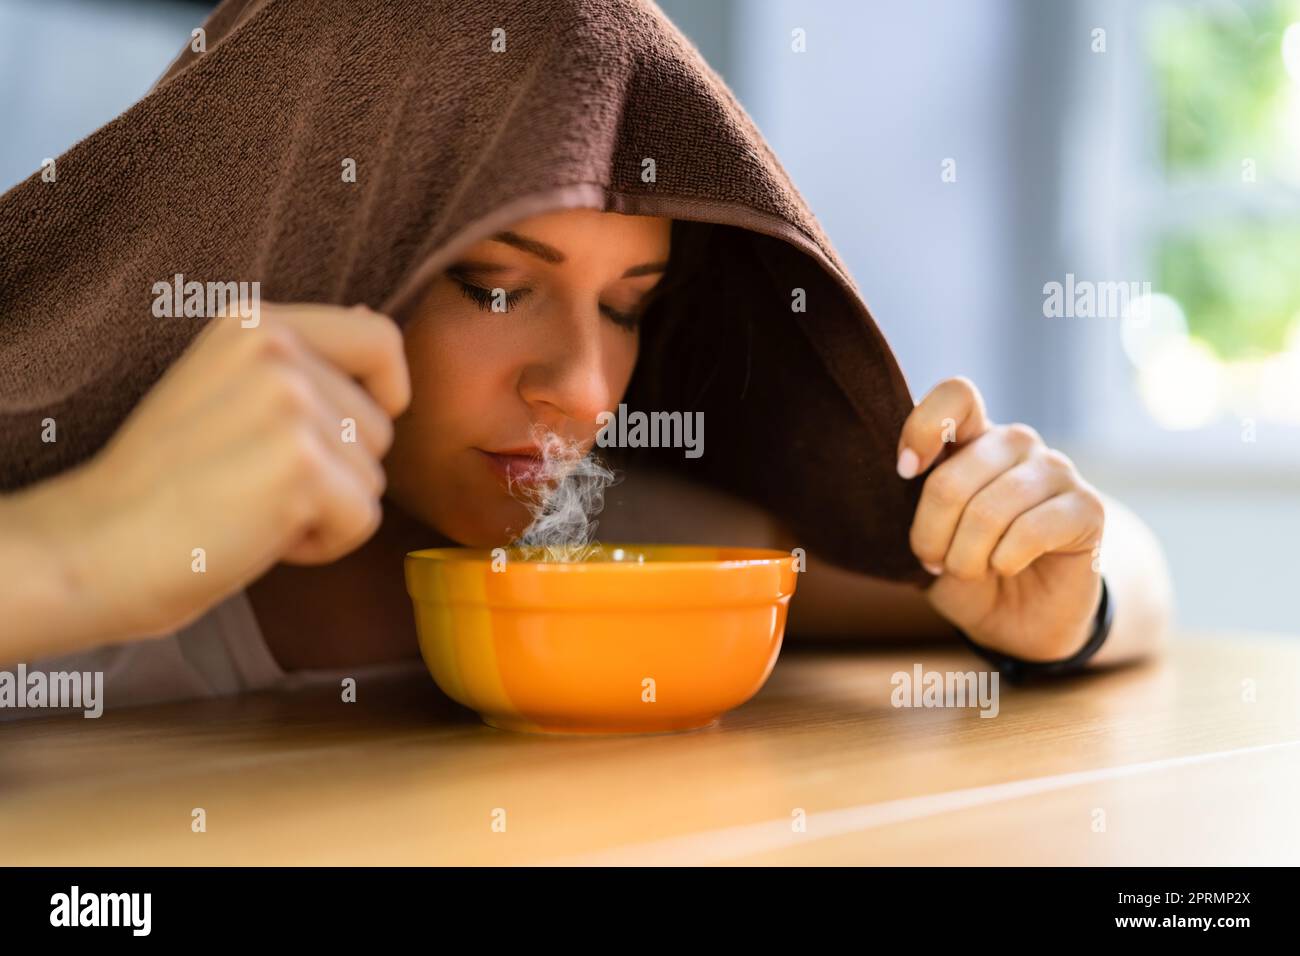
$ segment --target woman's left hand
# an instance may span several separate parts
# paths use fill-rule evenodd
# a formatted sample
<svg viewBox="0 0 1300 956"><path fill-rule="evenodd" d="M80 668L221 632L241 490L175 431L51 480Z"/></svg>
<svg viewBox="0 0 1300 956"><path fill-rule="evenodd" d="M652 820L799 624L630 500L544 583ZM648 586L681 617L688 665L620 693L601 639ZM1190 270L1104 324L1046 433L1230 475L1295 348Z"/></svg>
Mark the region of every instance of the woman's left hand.
<svg viewBox="0 0 1300 956"><path fill-rule="evenodd" d="M939 575L925 592L930 603L942 615L982 646L1027 660L1044 661L1071 657L1087 642L1100 598L1100 548L1106 516L1102 497L1079 474L1067 455L1046 446L1036 431L1025 424L994 425L986 417L983 399L971 380L958 376L939 383L908 416L899 439L899 475L910 479L939 462L925 479L910 533L910 547L925 566Z"/></svg>

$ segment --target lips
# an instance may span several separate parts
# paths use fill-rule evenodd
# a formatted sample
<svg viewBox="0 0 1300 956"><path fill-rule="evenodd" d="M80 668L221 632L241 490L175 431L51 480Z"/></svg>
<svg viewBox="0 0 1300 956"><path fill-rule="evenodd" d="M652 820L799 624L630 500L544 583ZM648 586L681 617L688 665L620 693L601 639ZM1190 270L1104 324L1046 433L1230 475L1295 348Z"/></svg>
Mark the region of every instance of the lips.
<svg viewBox="0 0 1300 956"><path fill-rule="evenodd" d="M542 460L536 449L514 449L498 452L491 452L480 449L476 449L490 468L504 483L533 485L543 482L544 468Z"/></svg>

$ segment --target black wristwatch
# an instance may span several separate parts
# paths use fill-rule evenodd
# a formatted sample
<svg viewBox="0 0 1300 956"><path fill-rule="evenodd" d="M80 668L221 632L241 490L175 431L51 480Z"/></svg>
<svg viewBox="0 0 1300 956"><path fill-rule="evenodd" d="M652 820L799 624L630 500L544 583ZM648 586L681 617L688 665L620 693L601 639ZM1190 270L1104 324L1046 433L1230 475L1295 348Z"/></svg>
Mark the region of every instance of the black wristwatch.
<svg viewBox="0 0 1300 956"><path fill-rule="evenodd" d="M1091 636L1083 648L1069 658L1044 662L1028 661L988 649L977 644L959 629L954 628L959 637L974 653L995 666L1003 677L1013 683L1020 683L1034 678L1063 676L1079 672L1101 647L1110 632L1114 611L1104 576L1102 576L1100 600Z"/></svg>

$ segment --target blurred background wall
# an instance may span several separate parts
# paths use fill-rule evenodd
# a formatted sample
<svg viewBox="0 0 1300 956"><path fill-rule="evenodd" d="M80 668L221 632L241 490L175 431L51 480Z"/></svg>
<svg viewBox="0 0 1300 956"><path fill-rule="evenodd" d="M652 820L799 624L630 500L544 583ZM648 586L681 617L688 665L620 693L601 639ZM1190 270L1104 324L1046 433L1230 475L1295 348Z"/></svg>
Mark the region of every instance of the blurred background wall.
<svg viewBox="0 0 1300 956"><path fill-rule="evenodd" d="M1174 571L1182 628L1300 631L1300 226L1300 0L1080 0L1071 4L1013 0L661 0L661 5L737 93L840 250L897 353L916 399L945 377L966 374L979 385L995 421L1026 421L1075 459L1086 479L1137 509L1162 538ZM0 0L0 188L7 188L136 101L168 65L212 4L161 0ZM1053 309L1052 282L1070 303Z"/></svg>

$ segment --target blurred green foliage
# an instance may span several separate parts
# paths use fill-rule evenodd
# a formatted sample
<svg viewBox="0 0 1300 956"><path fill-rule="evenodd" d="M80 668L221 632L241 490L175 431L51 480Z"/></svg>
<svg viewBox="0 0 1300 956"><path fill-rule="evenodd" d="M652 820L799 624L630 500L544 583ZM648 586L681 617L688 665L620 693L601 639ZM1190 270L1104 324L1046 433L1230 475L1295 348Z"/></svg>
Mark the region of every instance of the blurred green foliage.
<svg viewBox="0 0 1300 956"><path fill-rule="evenodd" d="M1224 359L1256 357L1283 349L1287 329L1300 309L1300 224L1284 226L1248 222L1214 226L1197 232L1164 237L1156 251L1157 288L1176 298L1185 311L1190 333L1207 343Z"/></svg>
<svg viewBox="0 0 1300 956"><path fill-rule="evenodd" d="M1289 121L1286 108L1295 90L1282 61L1282 35L1289 24L1300 21L1300 0L1222 2L1199 0L1192 2L1164 3L1154 6L1148 35L1162 113L1165 164L1171 172L1227 165L1235 176L1244 157L1253 157L1263 165L1274 153L1280 129Z"/></svg>
<svg viewBox="0 0 1300 956"><path fill-rule="evenodd" d="M1295 163L1285 150L1297 138L1290 106L1300 92L1282 62L1282 37L1288 25L1300 21L1300 0L1225 1L1185 0L1154 5L1147 36L1162 122L1164 167L1168 179L1211 177L1230 188L1259 189L1281 163ZM1179 301L1186 314L1191 333L1206 342L1225 360L1271 353L1283 347L1286 330L1300 310L1300 227L1244 215L1238 219L1210 221L1190 232L1164 236L1155 255L1159 288ZM1242 160L1255 160L1259 183L1242 182ZM1292 177L1297 170L1281 170Z"/></svg>

